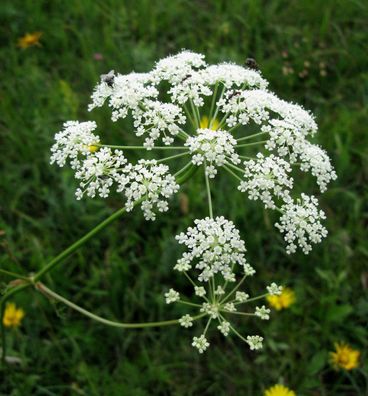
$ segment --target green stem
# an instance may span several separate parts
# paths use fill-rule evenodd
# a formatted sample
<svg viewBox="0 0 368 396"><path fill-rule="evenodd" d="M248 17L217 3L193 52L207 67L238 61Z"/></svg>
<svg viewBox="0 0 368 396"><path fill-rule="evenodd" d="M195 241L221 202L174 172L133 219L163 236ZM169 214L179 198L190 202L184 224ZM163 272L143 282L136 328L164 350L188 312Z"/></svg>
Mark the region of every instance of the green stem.
<svg viewBox="0 0 368 396"><path fill-rule="evenodd" d="M264 131L260 132L250 135L237 139L237 143L238 142L250 139L254 137L256 137L267 133L269 132L265 132Z"/></svg>
<svg viewBox="0 0 368 396"><path fill-rule="evenodd" d="M195 120L193 118L190 113L186 104L184 104L184 107L183 105L186 114L190 121L195 131L197 129Z"/></svg>
<svg viewBox="0 0 368 396"><path fill-rule="evenodd" d="M215 86L214 92L212 97L210 110L209 117L209 122L211 122L215 103L216 103L217 94L219 83L217 82ZM209 124L208 126L210 126Z"/></svg>
<svg viewBox="0 0 368 396"><path fill-rule="evenodd" d="M188 155L189 153L190 152L186 152L182 153L175 155L164 158L156 161L158 163L160 163L174 159L184 156Z"/></svg>
<svg viewBox="0 0 368 396"><path fill-rule="evenodd" d="M97 144L93 144L96 146L101 147L105 147L119 149L124 149L128 150L130 149L135 150L133 149L140 150L167 150L188 150L188 148L183 146L152 146L154 147L148 149L147 147L143 146L125 146L115 145Z"/></svg>
<svg viewBox="0 0 368 396"><path fill-rule="evenodd" d="M79 306L63 297L51 290L41 283L38 283L34 286L45 295L51 297L56 300L63 303L71 308L88 317L96 321L104 324L110 326L120 328L145 328L167 326L171 325L175 325L179 323L178 319L163 321L154 322L138 323L125 323L113 321L104 318L94 314L91 312ZM193 317L194 321L205 315L203 314Z"/></svg>
<svg viewBox="0 0 368 396"><path fill-rule="evenodd" d="M207 166L206 163L204 168L205 170L205 176L206 188L208 200L209 212L210 218L213 218L213 212L212 203L211 192L210 188L209 179L207 173Z"/></svg>
<svg viewBox="0 0 368 396"><path fill-rule="evenodd" d="M21 279L27 281L29 280L28 277L23 276L19 274L9 271L1 269L0 268L0 273L2 273L9 276L13 277L17 279Z"/></svg>
<svg viewBox="0 0 368 396"><path fill-rule="evenodd" d="M238 180L242 182L243 182L243 179L240 177L228 167L225 165L223 166L225 170L226 170Z"/></svg>
<svg viewBox="0 0 368 396"><path fill-rule="evenodd" d="M263 141L253 142L251 143L236 145L237 148L252 146L260 144L267 143L267 140L265 140Z"/></svg>
<svg viewBox="0 0 368 396"><path fill-rule="evenodd" d="M253 313L249 313L241 312L222 310L224 309L220 310L229 314L232 314L246 316L257 316Z"/></svg>
<svg viewBox="0 0 368 396"><path fill-rule="evenodd" d="M181 300L177 300L177 302L182 304L196 307L202 307L202 305L193 303L186 301Z"/></svg>
<svg viewBox="0 0 368 396"><path fill-rule="evenodd" d="M102 230L111 223L120 217L126 212L126 208L121 208L114 213L95 227L81 238L70 246L57 256L51 260L48 264L35 274L32 278L33 282L37 282L43 275L53 269L58 263L62 261L76 251L90 239ZM136 204L142 201L144 199L140 199Z"/></svg>
<svg viewBox="0 0 368 396"><path fill-rule="evenodd" d="M236 302L235 305L237 305L245 303L252 302L257 300L262 299L269 295L269 293L265 293L265 294L255 297L245 300L247 301L241 302Z"/></svg>
<svg viewBox="0 0 368 396"><path fill-rule="evenodd" d="M222 304L226 302L231 296L233 293L237 291L244 281L246 279L247 275L244 275L237 285L232 289L224 299L220 301L220 304Z"/></svg>
<svg viewBox="0 0 368 396"><path fill-rule="evenodd" d="M220 107L216 106L215 112L211 119L209 127L209 129L211 129L214 121L216 119L219 109L219 108ZM224 94L225 90L225 85L222 89L220 96L219 101L221 100Z"/></svg>
<svg viewBox="0 0 368 396"><path fill-rule="evenodd" d="M200 119L198 119L198 114L192 100L190 98L189 100L190 104L194 118L196 121L197 128L200 128Z"/></svg>

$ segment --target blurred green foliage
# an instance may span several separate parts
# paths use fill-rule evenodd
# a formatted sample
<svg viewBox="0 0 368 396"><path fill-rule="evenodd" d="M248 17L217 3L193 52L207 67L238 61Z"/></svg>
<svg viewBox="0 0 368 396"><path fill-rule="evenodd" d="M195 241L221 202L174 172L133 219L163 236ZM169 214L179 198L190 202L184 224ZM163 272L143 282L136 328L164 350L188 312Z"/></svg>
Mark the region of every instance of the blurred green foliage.
<svg viewBox="0 0 368 396"><path fill-rule="evenodd" d="M368 167L367 108L368 76L367 72L368 6L364 0L251 0L215 1L195 0L67 0L3 0L0 5L0 52L1 70L0 91L1 177L0 220L1 268L25 274L40 269L48 260L122 205L119 197L78 202L74 198L75 184L72 173L49 165L49 148L63 121L70 119L95 119L110 141L129 140L127 123L112 124L107 110L99 110L91 114L86 111L90 93L100 74L113 69L122 73L148 70L159 58L184 48L205 53L209 62L229 60L242 64L248 56L255 57L272 89L282 97L301 103L316 114L321 129L317 139L330 153L339 178L321 199L323 209L327 212L329 237L307 257L300 253L287 257L280 236L273 226L276 216L234 191L235 185L220 177L214 193L215 207L237 224L247 244L249 260L258 271L248 288L257 293L272 279L295 289L297 301L291 309L274 313L270 323L239 319L238 327L244 333L256 332L265 335L265 349L255 354L236 339L225 340L213 333L209 350L201 357L189 346L193 331L176 328L125 331L103 327L29 290L14 299L26 312L22 327L7 334L9 355L19 358L19 363L0 370L0 394L16 396L41 395L262 395L265 388L282 381L300 396L367 395L367 323L368 307L367 181ZM164 304L163 291L172 286L185 291L186 283L171 270L179 251L172 235L207 213L201 178L197 177L184 188L181 201L188 199L189 214L175 198L171 211L152 224L145 223L139 210L130 214L111 226L45 279L50 287L100 315L125 321L147 321L177 317L183 311ZM347 375L333 370L328 363L328 352L338 340L346 341L362 352L360 368ZM41 45L23 49L17 48L17 40L27 32L42 31ZM301 179L301 188L318 195L313 177ZM11 279L1 275L2 289Z"/></svg>

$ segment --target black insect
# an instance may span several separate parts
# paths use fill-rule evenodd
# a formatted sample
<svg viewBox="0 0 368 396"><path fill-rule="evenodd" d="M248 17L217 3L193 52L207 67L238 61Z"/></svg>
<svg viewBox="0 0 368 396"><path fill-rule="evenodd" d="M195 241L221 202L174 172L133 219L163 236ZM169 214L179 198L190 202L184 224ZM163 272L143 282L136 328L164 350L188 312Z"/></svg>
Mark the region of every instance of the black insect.
<svg viewBox="0 0 368 396"><path fill-rule="evenodd" d="M247 58L245 62L245 67L246 65L249 69L258 70L259 70L259 67L256 61L254 60L256 59L251 58Z"/></svg>
<svg viewBox="0 0 368 396"><path fill-rule="evenodd" d="M183 82L190 78L191 77L193 76L191 74L187 74L182 80L182 82Z"/></svg>
<svg viewBox="0 0 368 396"><path fill-rule="evenodd" d="M228 100L232 99L234 96L237 96L241 94L241 91L239 90L235 90L229 95Z"/></svg>
<svg viewBox="0 0 368 396"><path fill-rule="evenodd" d="M113 87L115 75L114 77L114 70L110 70L109 73L101 75L101 81L105 82L109 87Z"/></svg>

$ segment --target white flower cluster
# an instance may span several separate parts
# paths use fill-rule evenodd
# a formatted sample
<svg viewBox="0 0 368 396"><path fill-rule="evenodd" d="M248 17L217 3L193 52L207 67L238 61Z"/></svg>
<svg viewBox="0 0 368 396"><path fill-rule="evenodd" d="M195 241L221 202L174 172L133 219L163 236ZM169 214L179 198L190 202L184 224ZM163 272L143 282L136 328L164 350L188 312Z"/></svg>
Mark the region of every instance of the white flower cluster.
<svg viewBox="0 0 368 396"><path fill-rule="evenodd" d="M268 82L262 78L259 72L231 63L224 63L216 65L211 65L209 66L201 72L202 81L205 81L207 85L213 85L221 83L228 89L232 88L251 89L266 89L268 85Z"/></svg>
<svg viewBox="0 0 368 396"><path fill-rule="evenodd" d="M96 122L84 122L80 123L77 121L69 121L63 124L63 130L55 134L55 142L51 149L52 154L50 160L51 164L55 163L62 168L65 165L67 160L69 160L72 168L75 169L79 164L80 155L87 155L90 151L90 146L100 142L100 138L91 132L97 128Z"/></svg>
<svg viewBox="0 0 368 396"><path fill-rule="evenodd" d="M286 161L273 155L266 157L262 154L258 152L256 160L244 161L244 179L246 180L241 182L238 188L241 192L248 192L249 199L254 200L260 199L265 205L266 208L276 209L276 206L273 197L274 196L285 201L289 200L290 196L290 191L293 186L293 179L287 174L291 172L291 167Z"/></svg>
<svg viewBox="0 0 368 396"><path fill-rule="evenodd" d="M275 283L271 283L271 285L266 288L269 294L272 295L280 295L282 292L282 286L279 286Z"/></svg>
<svg viewBox="0 0 368 396"><path fill-rule="evenodd" d="M192 344L201 354L210 346L207 336L211 321L217 323L216 327L226 338L231 332L238 336L239 334L230 323L227 316L235 314L244 314L266 320L270 318L270 310L264 306L256 307L254 312L243 313L238 311L239 305L247 303L269 294L280 294L282 288L273 283L267 287L267 293L258 297L251 299L248 293L238 290L247 277L252 275L256 272L244 259L245 246L232 222L220 217L214 219L208 218L201 220L195 220L195 227L189 227L186 233L179 234L176 238L178 242L185 245L188 249L177 262L174 269L183 272L194 288L194 295L202 300L202 304L194 304L183 299L178 292L172 289L165 293L166 304L177 302L198 308L200 314L196 317L186 314L179 319L179 324L185 328L192 327L195 320L203 317L207 317L207 324L203 333L198 337L194 337ZM249 336L245 338L240 336L242 340L247 342L251 350L261 349L263 337L258 336ZM196 272L197 268L201 271L196 280L192 279L190 271ZM236 285L236 273L239 269L240 263L242 277ZM227 287L231 285L232 289L228 292ZM196 285L197 280L203 285Z"/></svg>
<svg viewBox="0 0 368 396"><path fill-rule="evenodd" d="M76 168L75 178L81 180L80 187L76 191L76 195L77 199L81 199L85 193L89 197L95 197L96 193L102 198L106 198L110 194L110 189L121 173L123 168L127 161L122 151L118 150L113 151L109 148L102 148L101 150L97 151L93 154L88 155L84 161Z"/></svg>
<svg viewBox="0 0 368 396"><path fill-rule="evenodd" d="M74 121L63 124L65 129L55 135L56 142L52 148L51 164L55 162L60 166L64 166L68 159L75 172L76 179L80 180L80 187L76 191L76 196L79 200L85 195L92 197L99 196L105 199L109 194L112 187L116 183L116 191L124 194L126 201L126 208L129 212L137 202L141 200L141 207L146 220L155 220L156 216L154 210L165 213L168 209L168 199L179 190L179 186L176 182L175 177L169 173L168 165L160 164L153 160L140 160L134 165L129 163L121 150L112 150L107 147L98 147L99 137L91 132L96 128L96 124L92 122L79 123Z"/></svg>
<svg viewBox="0 0 368 396"><path fill-rule="evenodd" d="M294 253L299 246L305 254L328 233L321 223L326 215L319 209L317 199L303 194L296 201L292 197L293 182L292 167L297 166L304 172L310 172L316 179L321 191L325 191L329 182L337 178L326 151L307 140L317 133L317 125L312 115L301 106L284 101L268 90L268 83L258 71L230 63L207 65L202 54L184 51L158 61L151 72L122 75L112 71L102 76L93 93L89 111L106 103L111 108L113 121L128 117L132 122L135 135L144 139L143 146L126 146L104 145L95 133L96 123L71 121L64 124L63 130L55 135L55 143L52 147L51 162L63 167L68 161L80 185L76 192L77 198L98 196L106 198L113 188L125 198L127 212L140 203L146 220L155 220L157 212L167 212L168 200L179 188L175 177L169 173L169 167L161 162L190 156L189 162L174 174L181 180L186 180L196 166L203 166L206 176L206 187L211 217L195 220L195 225L175 237L187 249L176 263L174 269L184 274L194 288L194 298L201 299L201 304L185 302L177 291L171 289L164 294L167 304L178 302L197 307L198 316L184 315L178 322L183 328L190 328L198 318L205 317L208 321L203 334L193 338L193 345L202 354L210 345L206 337L211 321L215 321L217 329L226 337L232 332L248 343L251 350L262 348L263 338L257 335L241 337L227 318L232 315L250 315L268 321L270 310L263 305L247 312L238 312L240 306L265 296L250 298L249 294L239 289L246 277L254 275L255 271L247 262L245 256L245 245L233 223L221 216L213 218L213 213L209 180L216 177L219 166L240 181L238 189L247 193L250 200L260 200L266 207L281 212L280 220L275 225L285 237L287 253ZM129 163L121 149L160 150L182 150L180 154L171 155L159 161L140 159L135 163ZM267 295L279 295L282 289L273 282L267 289ZM256 131L248 135L241 135L242 126L257 127ZM236 282L239 272L243 277L229 292L228 288ZM160 140L166 147L155 146ZM181 145L173 145L175 141L182 141ZM193 281L191 272L197 274ZM247 159L241 167L241 159Z"/></svg>
<svg viewBox="0 0 368 396"><path fill-rule="evenodd" d="M207 282L214 274L221 273L226 280L231 282L235 281L235 275L233 269L234 264L246 266L246 261L244 254L246 250L244 242L240 238L239 232L235 227L233 222L226 220L223 216L212 219L208 217L201 220L195 220L195 227L189 227L186 233L181 233L175 237L179 243L185 245L188 250L178 262L174 268L179 271L188 271L192 266L193 262L197 262L194 267L201 271L197 279L201 282ZM249 271L248 266L245 270Z"/></svg>
<svg viewBox="0 0 368 396"><path fill-rule="evenodd" d="M134 124L137 130L137 136L141 136L148 133L148 137L145 139L144 146L151 150L154 146L154 142L163 134L162 142L166 145L171 145L174 141L174 137L179 133L181 129L179 125L185 124L186 119L182 112L181 108L173 104L167 103L163 103L156 101L145 101L145 107L135 109L133 112Z"/></svg>
<svg viewBox="0 0 368 396"><path fill-rule="evenodd" d="M206 162L206 168L205 170L208 177L214 178L217 173L217 167L221 167L228 161L235 164L241 163L239 157L234 148L236 144L236 141L230 133L222 130L198 129L197 131L197 135L189 137L185 144L193 155L192 158L192 163L198 166Z"/></svg>
<svg viewBox="0 0 368 396"><path fill-rule="evenodd" d="M320 243L322 239L327 236L327 230L319 221L326 218L325 213L317 208L318 200L313 196L309 196L302 194L300 199L295 203L291 201L281 207L283 214L280 219L275 225L284 234L284 238L287 243L287 247L286 250L288 254L296 252L296 243L300 246L305 254L308 254L312 248L312 244Z"/></svg>
<svg viewBox="0 0 368 396"><path fill-rule="evenodd" d="M165 212L169 209L167 200L175 193L179 190L179 186L176 182L175 177L170 174L168 166L163 164L159 164L154 160L139 160L136 165L129 164L124 168L123 173L116 178L118 185L117 192L123 192L127 200L126 205L127 211L132 210L134 205L137 201L142 200L141 207L146 220L155 220L156 216L153 210L157 209L160 212Z"/></svg>

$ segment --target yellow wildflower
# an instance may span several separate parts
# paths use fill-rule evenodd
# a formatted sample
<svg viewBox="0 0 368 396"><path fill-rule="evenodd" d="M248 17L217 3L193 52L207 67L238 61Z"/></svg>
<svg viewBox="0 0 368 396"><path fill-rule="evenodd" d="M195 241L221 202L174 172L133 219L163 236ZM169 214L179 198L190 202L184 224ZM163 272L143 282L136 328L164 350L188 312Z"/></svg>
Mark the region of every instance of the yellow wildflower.
<svg viewBox="0 0 368 396"><path fill-rule="evenodd" d="M19 47L24 49L35 45L40 45L39 40L43 33L41 32L35 32L33 33L28 33L26 34L22 37L18 39L18 45Z"/></svg>
<svg viewBox="0 0 368 396"><path fill-rule="evenodd" d="M330 353L330 358L331 362L336 369L342 368L348 371L358 367L359 363L360 351L352 349L348 344L341 342L339 343L335 343L335 351Z"/></svg>
<svg viewBox="0 0 368 396"><path fill-rule="evenodd" d="M282 291L280 295L269 295L267 296L267 300L270 306L271 306L277 310L281 310L287 308L292 304L295 302L295 294L293 290L289 288L283 287Z"/></svg>
<svg viewBox="0 0 368 396"><path fill-rule="evenodd" d="M203 129L209 128L210 122L209 118L206 116L202 116L201 120L200 121L200 128ZM219 121L215 118L212 122L211 130L217 130L219 126Z"/></svg>
<svg viewBox="0 0 368 396"><path fill-rule="evenodd" d="M265 391L264 396L296 396L295 392L282 385L278 384L273 386L272 387Z"/></svg>
<svg viewBox="0 0 368 396"><path fill-rule="evenodd" d="M17 308L15 304L13 303L8 303L6 306L3 317L3 325L6 327L12 327L14 328L19 326L25 314L23 310L21 308Z"/></svg>

